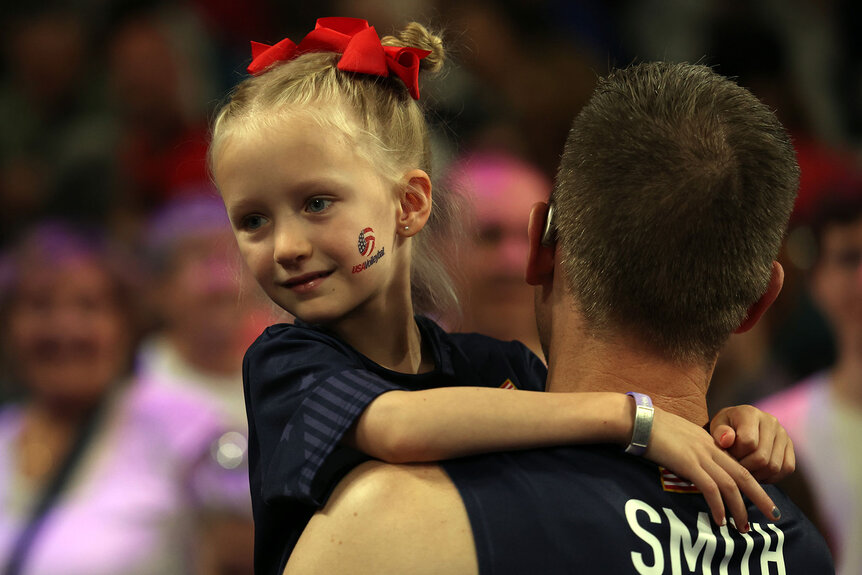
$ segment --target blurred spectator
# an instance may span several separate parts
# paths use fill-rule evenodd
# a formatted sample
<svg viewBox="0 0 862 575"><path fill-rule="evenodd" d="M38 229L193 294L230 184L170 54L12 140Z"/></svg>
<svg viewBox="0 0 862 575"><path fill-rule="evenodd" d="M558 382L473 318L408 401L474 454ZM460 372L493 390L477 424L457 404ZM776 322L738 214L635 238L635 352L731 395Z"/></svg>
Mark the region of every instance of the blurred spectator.
<svg viewBox="0 0 862 575"><path fill-rule="evenodd" d="M243 356L248 346L266 326L278 320L275 308L259 289L251 274L245 274L223 203L213 191L210 195L182 197L168 201L152 218L142 238L152 274L151 305L155 329L145 338L137 357L136 370L141 377L156 384L200 393L219 412L234 431L221 438L220 456L229 458L232 452L242 452L246 449L247 426L241 372ZM199 575L216 575L247 572L253 546L253 526L247 474L243 474L233 485L232 501L243 501L242 506L211 513L206 519L199 549L202 570Z"/></svg>
<svg viewBox="0 0 862 575"><path fill-rule="evenodd" d="M229 499L237 476L244 476L242 452L224 442L224 422L197 394L128 376L136 337L131 283L122 271L135 269L132 261L118 259L108 245L62 223L45 224L27 235L6 259L0 296L0 323L6 366L25 393L20 404L3 406L0 416L0 494L0 568L6 574L26 573L75 575L124 574L183 574L195 570L194 552L206 533L197 522L212 512L234 506Z"/></svg>
<svg viewBox="0 0 862 575"><path fill-rule="evenodd" d="M115 161L118 211L113 216L118 233L125 238L135 237L147 216L172 197L209 192L211 188L206 162L208 135L206 103L213 102L215 85L204 51L195 41L201 32L199 22L180 4L169 8L135 11L124 14L108 41L108 81L112 105L117 118Z"/></svg>
<svg viewBox="0 0 862 575"><path fill-rule="evenodd" d="M833 366L808 378L791 388L769 397L758 404L760 408L778 417L794 441L800 469L808 482L827 537L836 559L837 572L843 574L862 573L862 508L862 442L862 290L862 183L850 191L823 198L814 214L812 228L819 251L810 275L809 284L812 296L832 328L836 344L836 359Z"/></svg>
<svg viewBox="0 0 862 575"><path fill-rule="evenodd" d="M215 60L214 78L223 87L217 97L221 97L227 88L237 82L250 59L250 41L270 43L280 40L276 31L281 21L285 20L279 12L289 12L291 25L297 18L297 13L314 12L315 18L324 8L320 2L310 3L278 3L267 0L246 0L240 3L233 0L187 0L190 6L198 16L205 29L205 38L211 46ZM308 30L306 26L299 30ZM332 14L336 12L325 11Z"/></svg>
<svg viewBox="0 0 862 575"><path fill-rule="evenodd" d="M0 244L7 242L30 221L52 213L100 222L107 212L110 201L109 174L111 123L97 86L92 80L91 58L93 49L88 23L76 12L61 3L36 3L20 7L2 23L4 74L0 88L0 184Z"/></svg>
<svg viewBox="0 0 862 575"><path fill-rule="evenodd" d="M439 11L446 19L444 31L452 50L451 55L458 65L442 82L441 108L447 123L468 148L501 145L516 152L547 173L554 173L573 117L590 96L599 72L607 66L604 54L597 54L582 44L580 37L565 33L547 2L472 0L438 0Z"/></svg>
<svg viewBox="0 0 862 575"><path fill-rule="evenodd" d="M538 168L509 153L489 151L465 155L451 166L444 184L469 199L472 215L466 224L466 240L455 250L458 255L456 276L461 282L463 320L452 327L460 331L474 331L505 340L518 339L543 358L535 321L532 288L526 283L525 276L528 249L527 220L533 203L548 200L552 183Z"/></svg>
<svg viewBox="0 0 862 575"><path fill-rule="evenodd" d="M812 209L828 191L849 182L855 169L856 156L846 149L829 143L820 135L829 132L822 118L833 114L813 109L810 100L811 88L823 80L801 82L796 65L801 57L811 60L821 58L832 39L823 37L822 30L829 25L819 7L811 5L803 9L798 6L777 18L769 18L762 6L732 2L700 12L701 23L710 33L700 39L708 38L709 61L723 73L737 78L740 84L749 87L763 102L777 110L779 118L792 135L801 171L800 187L792 218L794 226L810 218ZM791 234L779 258L785 268L785 282L781 295L756 328L746 333L732 336L719 358L709 390L710 409L716 410L731 404L750 403L779 390L825 366L831 357L825 329L807 294L805 272L807 262L800 260L798 252L801 227ZM810 12L815 12L811 16L811 30L794 32L790 24ZM811 54L803 56L798 47L800 38L820 37L821 42L811 46ZM816 72L828 76L826 69Z"/></svg>
<svg viewBox="0 0 862 575"><path fill-rule="evenodd" d="M243 356L248 346L266 326L276 321L274 308L260 291L251 274L243 274L236 244L222 201L213 195L177 199L170 202L154 216L142 239L153 275L152 304L155 329L144 341L137 359L137 371L147 378L169 385L195 389L213 399L213 405L224 413L238 431L247 429L241 374Z"/></svg>
<svg viewBox="0 0 862 575"><path fill-rule="evenodd" d="M725 75L736 77L739 83L749 88L764 102L775 109L782 123L792 135L801 171L800 190L794 209L793 220L808 219L812 207L824 192L851 182L859 160L833 126L843 123L836 119L834 96L831 91L835 84L830 67L834 59L828 56L834 49L832 36L823 31L831 25L817 5L809 2L795 2L807 5L806 9L782 10L780 18L770 18L747 4L733 4L737 10L711 21L710 61ZM788 26L789 22L798 21L809 18L805 26ZM815 74L812 78L799 78L805 74ZM805 60L806 65L800 69L800 59Z"/></svg>
<svg viewBox="0 0 862 575"><path fill-rule="evenodd" d="M783 102L796 107L792 110L780 105L777 110L787 128L787 113L803 114L811 134L819 140L836 144L846 137L847 110L843 109L838 86L841 49L844 41L837 32L841 23L841 2L812 2L808 0L762 0L758 2L735 0L711 0L694 2L687 0L641 0L621 3L620 24L633 58L643 60L694 61L703 60L726 74L738 74L743 67L740 83L751 89L762 99L772 100L771 95L759 91L760 87L749 83L753 71L780 79L784 92L782 98L792 97L796 102Z"/></svg>

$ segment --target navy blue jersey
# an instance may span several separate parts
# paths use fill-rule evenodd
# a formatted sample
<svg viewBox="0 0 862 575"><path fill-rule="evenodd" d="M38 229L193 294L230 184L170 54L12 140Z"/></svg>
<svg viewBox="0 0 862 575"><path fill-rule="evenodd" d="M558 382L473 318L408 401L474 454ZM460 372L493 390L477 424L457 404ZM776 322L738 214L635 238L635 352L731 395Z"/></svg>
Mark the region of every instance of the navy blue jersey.
<svg viewBox="0 0 862 575"><path fill-rule="evenodd" d="M249 470L255 526L255 571L259 574L281 573L298 538L313 513L324 504L338 481L355 466L368 459L366 455L341 444L341 440L371 401L384 392L392 390L415 390L456 386L510 387L543 392L546 373L545 365L519 342L503 342L477 334L447 334L430 319L416 317L423 343L431 351L435 366L435 371L416 375L394 372L378 365L336 337L301 321L271 326L254 342L245 355L243 367L244 390L249 426ZM374 329L371 325L368 337L374 338Z"/></svg>
<svg viewBox="0 0 862 575"><path fill-rule="evenodd" d="M576 446L483 455L445 462L443 466L459 490L472 524L480 575L498 575L594 573L668 575L695 573L723 575L761 574L786 575L815 575L835 573L826 542L799 509L775 486L765 487L783 514L780 520L772 524L752 504L747 505L751 530L743 535L731 526L718 527L712 519L704 497L691 484L647 460L622 453L616 446Z"/></svg>

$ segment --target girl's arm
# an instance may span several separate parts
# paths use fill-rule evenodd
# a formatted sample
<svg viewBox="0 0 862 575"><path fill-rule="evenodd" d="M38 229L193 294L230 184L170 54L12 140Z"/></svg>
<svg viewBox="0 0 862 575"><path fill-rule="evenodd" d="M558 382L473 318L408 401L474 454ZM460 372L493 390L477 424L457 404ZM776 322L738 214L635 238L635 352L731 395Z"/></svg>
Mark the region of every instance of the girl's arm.
<svg viewBox="0 0 862 575"><path fill-rule="evenodd" d="M614 443L625 446L631 438L635 408L633 400L625 394L606 392L554 393L471 387L459 387L412 391L389 391L371 402L345 437L345 442L376 458L393 463L434 461L487 452L571 444ZM680 417L656 408L650 444L645 456L693 482L704 495L718 525L725 522L724 500L740 530L747 531L747 514L740 491L749 497L767 517L775 518L775 505L750 472L717 446L707 431Z"/></svg>
<svg viewBox="0 0 862 575"><path fill-rule="evenodd" d="M391 391L383 394L370 403L346 438L353 446L378 459L392 463L429 462L488 452L562 445L574 443L616 443L625 446L631 437L635 404L629 396L612 392L551 393L480 387L447 387L416 391Z"/></svg>

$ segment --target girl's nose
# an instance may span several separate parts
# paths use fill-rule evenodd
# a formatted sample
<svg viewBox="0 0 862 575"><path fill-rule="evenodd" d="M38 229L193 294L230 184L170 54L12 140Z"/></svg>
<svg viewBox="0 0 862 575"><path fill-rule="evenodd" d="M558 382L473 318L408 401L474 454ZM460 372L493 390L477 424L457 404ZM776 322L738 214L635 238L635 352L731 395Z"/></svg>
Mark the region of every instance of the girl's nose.
<svg viewBox="0 0 862 575"><path fill-rule="evenodd" d="M274 250L273 256L276 262L282 265L290 265L302 260L310 256L312 249L311 244L307 237L298 227L292 226L285 226L276 232Z"/></svg>

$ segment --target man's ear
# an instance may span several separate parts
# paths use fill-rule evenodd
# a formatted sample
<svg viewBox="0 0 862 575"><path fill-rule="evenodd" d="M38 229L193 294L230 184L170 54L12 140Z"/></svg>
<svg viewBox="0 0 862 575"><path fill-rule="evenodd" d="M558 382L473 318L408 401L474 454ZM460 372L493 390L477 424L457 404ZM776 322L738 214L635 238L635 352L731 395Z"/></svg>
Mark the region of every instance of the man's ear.
<svg viewBox="0 0 862 575"><path fill-rule="evenodd" d="M751 329L759 320L776 299L782 288L784 279L784 272L783 268L779 262L773 261L769 286L766 291L748 310L746 316L740 325L733 333L743 333Z"/></svg>
<svg viewBox="0 0 862 575"><path fill-rule="evenodd" d="M526 282L531 285L540 285L548 283L552 280L554 271L554 262L556 247L554 241L548 241L548 235L546 231L549 206L544 202L539 202L532 206L528 225L529 251L526 273Z"/></svg>
<svg viewBox="0 0 862 575"><path fill-rule="evenodd" d="M407 172L404 176L399 192L400 209L398 217L398 227L396 232L403 237L410 237L422 229L429 218L432 206L432 187L430 178L424 170L414 169Z"/></svg>

